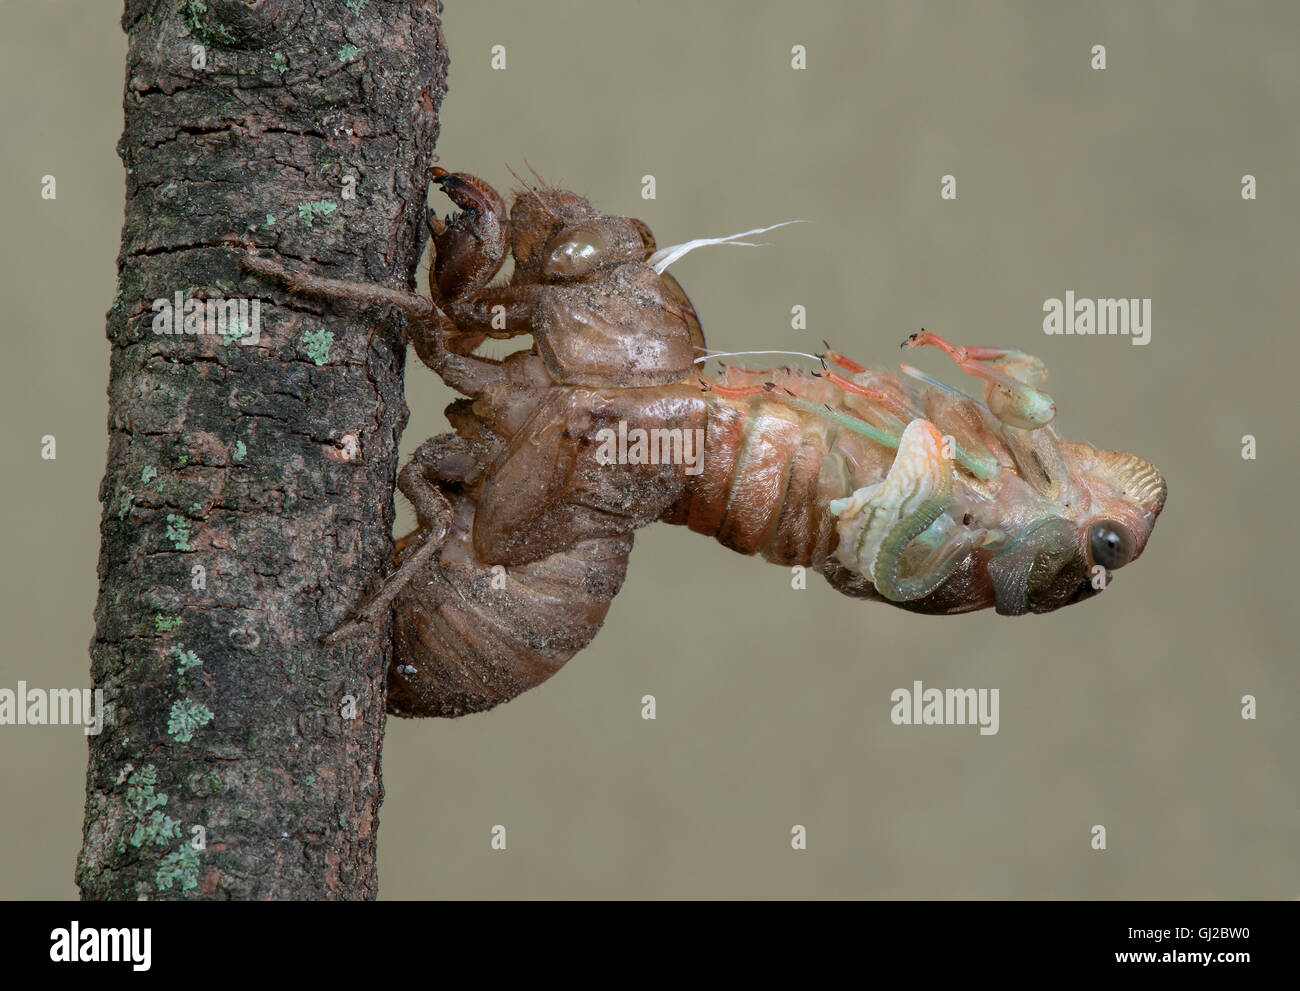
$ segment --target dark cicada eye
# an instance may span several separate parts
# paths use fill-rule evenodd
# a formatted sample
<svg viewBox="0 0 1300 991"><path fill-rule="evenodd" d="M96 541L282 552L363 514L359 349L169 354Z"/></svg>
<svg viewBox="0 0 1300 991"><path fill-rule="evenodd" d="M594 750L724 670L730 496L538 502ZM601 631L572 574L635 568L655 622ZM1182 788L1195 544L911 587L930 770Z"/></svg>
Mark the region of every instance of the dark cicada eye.
<svg viewBox="0 0 1300 991"><path fill-rule="evenodd" d="M1135 543L1129 531L1120 523L1110 520L1098 520L1092 524L1089 530L1089 549L1093 563L1110 570L1119 568L1131 561L1134 555Z"/></svg>

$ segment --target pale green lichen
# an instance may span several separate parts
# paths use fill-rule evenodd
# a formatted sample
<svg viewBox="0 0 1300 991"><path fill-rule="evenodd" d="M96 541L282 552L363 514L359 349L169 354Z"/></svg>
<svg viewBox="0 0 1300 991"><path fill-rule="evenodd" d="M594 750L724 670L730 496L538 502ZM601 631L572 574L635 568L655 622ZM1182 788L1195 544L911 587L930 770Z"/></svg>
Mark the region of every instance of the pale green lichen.
<svg viewBox="0 0 1300 991"><path fill-rule="evenodd" d="M359 50L356 46L349 43L339 47L338 54L339 61L345 63L351 61L357 57Z"/></svg>
<svg viewBox="0 0 1300 991"><path fill-rule="evenodd" d="M212 720L214 714L206 706L187 698L174 702L169 715L167 730L169 735L179 743L191 742L194 732Z"/></svg>
<svg viewBox="0 0 1300 991"><path fill-rule="evenodd" d="M147 484L151 481L157 478L158 473L156 468L152 466L145 466L141 473L141 478L140 480L142 484Z"/></svg>
<svg viewBox="0 0 1300 991"><path fill-rule="evenodd" d="M345 4L350 11L355 15L359 15L364 9L368 2L368 0L345 0Z"/></svg>
<svg viewBox="0 0 1300 991"><path fill-rule="evenodd" d="M275 224L276 220L275 216L267 213L266 218L266 225L271 226Z"/></svg>
<svg viewBox="0 0 1300 991"><path fill-rule="evenodd" d="M318 366L323 366L328 360L334 337L332 333L322 327L314 332L304 331L303 340L308 357Z"/></svg>
<svg viewBox="0 0 1300 991"><path fill-rule="evenodd" d="M182 618L178 616L170 616L158 614L154 616L155 632L158 634L164 634L178 627L182 624Z"/></svg>
<svg viewBox="0 0 1300 991"><path fill-rule="evenodd" d="M273 69L282 75L287 70L288 66L287 60L281 52L277 51L271 55L270 63ZM268 215L267 225L274 223L274 218L270 215Z"/></svg>
<svg viewBox="0 0 1300 991"><path fill-rule="evenodd" d="M237 440L235 446L232 456L233 463L242 463L246 455L246 448L243 440Z"/></svg>
<svg viewBox="0 0 1300 991"><path fill-rule="evenodd" d="M193 890L198 884L199 854L190 843L183 843L180 848L162 859L155 875L155 881L159 890L170 890L175 883L182 891Z"/></svg>
<svg viewBox="0 0 1300 991"><path fill-rule="evenodd" d="M191 534L189 521L174 514L168 514L166 518L167 522L166 537L177 551L189 551L193 549L190 540Z"/></svg>
<svg viewBox="0 0 1300 991"><path fill-rule="evenodd" d="M191 669L201 666L202 661L193 650L186 649L182 643L171 647L170 652L177 661L177 672L182 682L186 675Z"/></svg>
<svg viewBox="0 0 1300 991"><path fill-rule="evenodd" d="M129 831L117 846L119 852L124 852L127 843L136 848L149 844L166 846L173 837L179 836L179 821L169 817L159 810L167 801L167 796L156 792L157 777L154 765L149 765L131 773L128 779L125 801Z"/></svg>
<svg viewBox="0 0 1300 991"><path fill-rule="evenodd" d="M298 216L308 227L312 226L313 217L327 216L339 208L333 200L320 200L301 204L298 208Z"/></svg>
<svg viewBox="0 0 1300 991"><path fill-rule="evenodd" d="M224 345L229 345L250 333L250 328L245 320L241 317L236 317L234 320L230 321L222 331L222 341Z"/></svg>
<svg viewBox="0 0 1300 991"><path fill-rule="evenodd" d="M187 27L196 39L206 44L219 43L230 44L236 40L235 33L226 25L206 20L209 10L206 0L184 0L180 9Z"/></svg>
<svg viewBox="0 0 1300 991"><path fill-rule="evenodd" d="M133 503L133 494L129 486L123 484L119 484L115 492L115 498L120 502L120 507L117 515L119 519L124 519L132 507Z"/></svg>

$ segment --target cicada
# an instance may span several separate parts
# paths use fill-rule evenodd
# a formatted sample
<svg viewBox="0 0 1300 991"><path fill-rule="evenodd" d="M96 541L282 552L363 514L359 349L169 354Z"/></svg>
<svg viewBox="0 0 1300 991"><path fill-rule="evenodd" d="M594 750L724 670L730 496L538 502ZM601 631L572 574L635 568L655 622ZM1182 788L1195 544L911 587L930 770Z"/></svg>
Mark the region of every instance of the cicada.
<svg viewBox="0 0 1300 991"><path fill-rule="evenodd" d="M925 330L906 339L903 347L937 346L985 385L982 402L905 364L896 373L872 370L827 347L813 369L723 367L717 375L700 374L707 351L697 311L666 267L693 247L737 238L701 239L661 249L643 221L601 213L586 198L540 181L522 184L509 210L495 189L472 175L434 169L434 179L460 210L444 219L428 215L434 250L428 296L289 273L272 261L250 256L248 266L305 292L352 304L395 306L405 313L412 344L422 361L463 396L446 409L453 430L423 443L397 480L418 515L418 529L398 542L393 572L355 617L329 636L336 641L355 635L393 611L395 648L389 679L389 709L400 715L454 716L491 708L546 680L596 635L623 580L635 530L655 521L684 525L741 553L815 570L845 594L928 614L958 614L992 607L1002 615L1046 613L1091 597L1143 552L1167 497L1160 472L1139 456L1059 439L1042 361L1015 349L957 346ZM474 353L486 338L530 337L529 346L498 360ZM609 457L611 437L630 436L640 444ZM494 282L508 252L515 262L509 281Z"/></svg>

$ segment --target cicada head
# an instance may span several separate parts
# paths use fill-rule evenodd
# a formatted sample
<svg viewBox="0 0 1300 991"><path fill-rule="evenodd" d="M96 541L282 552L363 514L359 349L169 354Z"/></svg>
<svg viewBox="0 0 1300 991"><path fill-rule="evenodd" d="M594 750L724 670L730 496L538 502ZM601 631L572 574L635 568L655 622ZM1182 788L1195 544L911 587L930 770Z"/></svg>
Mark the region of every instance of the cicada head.
<svg viewBox="0 0 1300 991"><path fill-rule="evenodd" d="M1095 584L1108 583L1112 572L1136 560L1144 550L1167 499L1167 484L1161 473L1149 462L1133 454L1093 448L1086 444L1058 442L1058 450L1071 478L1070 502L1059 507L1063 517L1075 527L1079 552L1087 563L1091 582ZM1104 583L1096 581L1104 570Z"/></svg>
<svg viewBox="0 0 1300 991"><path fill-rule="evenodd" d="M884 480L831 504L840 537L835 566L827 571L831 582L850 594L863 594L854 574L870 582L875 595L912 611L948 614L994 606L1001 615L1047 612L1087 599L1108 585L1113 572L1141 555L1166 500L1166 482L1150 463L1134 455L1056 441L1050 430L1040 429L1010 438L1008 451L1016 462L987 481L975 478L952 460L938 429L926 420L913 420L903 433L895 459Z"/></svg>
<svg viewBox="0 0 1300 991"><path fill-rule="evenodd" d="M585 278L626 262L644 260L654 248L653 238L645 224L638 220L600 213L586 198L576 193L545 185L528 187L517 194L510 214L513 256L519 281L561 283Z"/></svg>

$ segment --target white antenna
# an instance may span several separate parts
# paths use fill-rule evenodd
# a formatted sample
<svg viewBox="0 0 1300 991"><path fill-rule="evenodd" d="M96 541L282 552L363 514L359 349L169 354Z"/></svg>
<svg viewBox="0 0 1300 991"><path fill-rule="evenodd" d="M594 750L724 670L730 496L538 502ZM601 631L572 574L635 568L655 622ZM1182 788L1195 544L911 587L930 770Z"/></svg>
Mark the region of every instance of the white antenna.
<svg viewBox="0 0 1300 991"><path fill-rule="evenodd" d="M802 352L777 350L763 350L732 352L717 352L705 349L707 353L703 356L695 359L693 363L702 363L714 358L755 355L785 355L801 357L824 364L818 356Z"/></svg>

